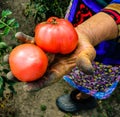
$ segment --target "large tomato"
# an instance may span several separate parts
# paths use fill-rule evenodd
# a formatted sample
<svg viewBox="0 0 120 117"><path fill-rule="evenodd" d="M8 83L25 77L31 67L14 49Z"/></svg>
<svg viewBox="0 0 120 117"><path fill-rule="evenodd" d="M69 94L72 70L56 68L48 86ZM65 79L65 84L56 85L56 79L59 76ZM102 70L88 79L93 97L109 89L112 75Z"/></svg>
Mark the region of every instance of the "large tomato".
<svg viewBox="0 0 120 117"><path fill-rule="evenodd" d="M51 17L45 22L40 23L36 26L35 31L35 41L38 46L44 50L48 52L55 53L68 54L72 52L76 47L78 42L78 36L72 24L67 20L60 18L55 17Z"/></svg>
<svg viewBox="0 0 120 117"><path fill-rule="evenodd" d="M10 68L14 76L21 81L28 82L36 80L43 76L43 75L45 72L47 68L48 64L48 59L45 53L37 46L33 44L22 44L14 48L10 54L9 59Z"/></svg>

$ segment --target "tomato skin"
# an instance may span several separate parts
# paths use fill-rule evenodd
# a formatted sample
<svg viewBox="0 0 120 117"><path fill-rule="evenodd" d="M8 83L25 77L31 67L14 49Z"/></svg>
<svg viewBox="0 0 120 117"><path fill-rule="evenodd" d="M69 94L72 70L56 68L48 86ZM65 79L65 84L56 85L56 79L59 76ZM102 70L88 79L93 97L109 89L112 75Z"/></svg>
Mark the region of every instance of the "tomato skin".
<svg viewBox="0 0 120 117"><path fill-rule="evenodd" d="M36 45L37 45L45 51L53 53L55 53L68 54L72 52L76 47L78 43L78 37L77 33L72 25L69 21L64 19L60 19L56 17L51 17L45 22L43 22L37 25L35 29L35 39Z"/></svg>
<svg viewBox="0 0 120 117"><path fill-rule="evenodd" d="M30 82L38 79L42 77L46 70L48 65L48 59L45 53L37 46L33 44L22 44L14 48L10 54L9 59L10 68L14 76L19 80L25 82Z"/></svg>

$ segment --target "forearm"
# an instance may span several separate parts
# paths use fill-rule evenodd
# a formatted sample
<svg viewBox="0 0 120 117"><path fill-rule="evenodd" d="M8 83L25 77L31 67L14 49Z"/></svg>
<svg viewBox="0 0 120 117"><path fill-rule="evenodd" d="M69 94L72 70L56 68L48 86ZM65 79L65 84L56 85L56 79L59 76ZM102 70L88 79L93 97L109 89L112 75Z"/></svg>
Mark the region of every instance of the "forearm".
<svg viewBox="0 0 120 117"><path fill-rule="evenodd" d="M117 24L113 18L109 15L107 13L101 12L93 16L81 24L76 27L79 37L80 39L81 34L80 34L81 32L84 36L85 33L86 37L84 38L87 38L92 45L94 46L98 44L103 41L108 40L110 40L116 38L118 35L118 28ZM117 4L112 5L114 4L110 5L109 5L105 8L112 9L113 7L114 11L120 11L120 4L115 5ZM116 6L118 7L115 7Z"/></svg>

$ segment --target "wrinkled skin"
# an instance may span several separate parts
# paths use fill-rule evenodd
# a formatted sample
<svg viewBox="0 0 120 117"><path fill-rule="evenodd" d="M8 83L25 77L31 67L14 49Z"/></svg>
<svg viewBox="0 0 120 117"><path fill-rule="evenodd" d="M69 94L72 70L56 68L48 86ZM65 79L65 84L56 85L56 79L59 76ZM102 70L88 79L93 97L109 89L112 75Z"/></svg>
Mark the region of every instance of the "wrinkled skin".
<svg viewBox="0 0 120 117"><path fill-rule="evenodd" d="M91 62L93 61L96 55L96 50L95 52L94 46L105 40L109 40L114 38L117 36L117 32L118 32L117 26L113 19L108 15L104 13L98 13L98 14L90 18L86 21L75 28L78 34L79 38L79 42L77 47L75 51L70 54L66 55L59 55L57 54L55 55L48 53L49 62L49 66L47 71L44 76L40 79L34 82L28 83L24 86L24 90L27 91L31 91L38 90L44 87L52 84L58 81L64 75L68 73L77 65L81 71L82 71L87 74L92 74L94 69L92 66ZM34 38L19 32L19 33L16 34L16 37L24 43L34 43ZM10 76L13 78L15 77L13 76L12 76L11 72L7 75L9 79L9 75ZM99 25L97 24L102 23Z"/></svg>
<svg viewBox="0 0 120 117"><path fill-rule="evenodd" d="M47 71L44 76L40 79L34 82L28 83L26 83L25 87L24 85L24 90L26 91L30 91L37 90L46 86L54 83L60 79L64 75L68 73L69 73L69 70L70 72L72 68L76 66L76 64L77 58L82 49L83 48L81 44L78 44L78 46L76 50L72 53L68 55L55 54L47 53L49 61L49 66ZM91 63L95 56L95 51L92 45L91 47L91 44L90 44L86 44L90 42L85 42L84 46L85 45L88 45L87 49L89 48L90 49L93 51L94 51L94 56L90 56L90 57L89 59L87 54L85 57L81 58L81 62L84 64L80 64L80 66L83 70L85 72L88 74L90 74L94 71L93 70ZM24 43L34 43L34 38L24 34L25 33L19 32L15 34L17 39L22 41ZM15 79L11 72L10 71L7 75L8 79L14 78ZM90 53L89 51L89 55L93 55L93 53ZM85 49L83 50L87 52L88 50ZM84 65L85 64L90 64L86 66L84 66ZM78 60L78 66L79 64L80 60L79 62ZM80 43L82 43L81 41ZM87 56L87 60L86 58ZM92 60L89 60L90 59Z"/></svg>

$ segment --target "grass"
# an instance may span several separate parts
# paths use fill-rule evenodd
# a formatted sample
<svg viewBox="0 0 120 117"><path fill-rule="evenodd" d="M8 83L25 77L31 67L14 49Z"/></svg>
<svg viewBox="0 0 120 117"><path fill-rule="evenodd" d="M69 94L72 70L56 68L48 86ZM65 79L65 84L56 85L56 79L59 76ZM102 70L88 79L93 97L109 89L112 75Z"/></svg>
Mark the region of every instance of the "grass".
<svg viewBox="0 0 120 117"><path fill-rule="evenodd" d="M120 92L119 94L120 89L120 85L119 83L117 87L111 96L107 99L106 100L102 100L100 104L99 102L99 105L97 109L98 114L99 112L99 117L116 117L119 113L118 106L119 108L120 98Z"/></svg>

